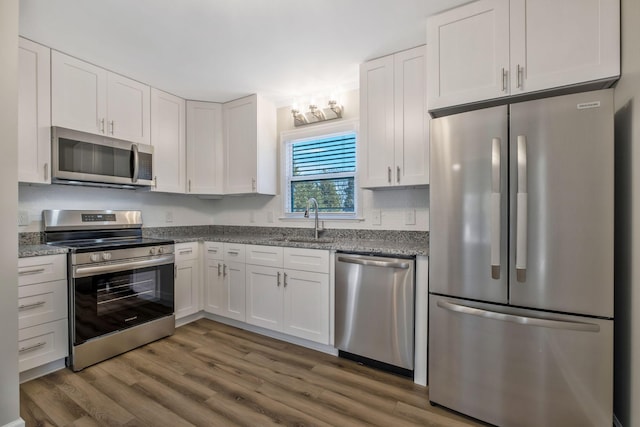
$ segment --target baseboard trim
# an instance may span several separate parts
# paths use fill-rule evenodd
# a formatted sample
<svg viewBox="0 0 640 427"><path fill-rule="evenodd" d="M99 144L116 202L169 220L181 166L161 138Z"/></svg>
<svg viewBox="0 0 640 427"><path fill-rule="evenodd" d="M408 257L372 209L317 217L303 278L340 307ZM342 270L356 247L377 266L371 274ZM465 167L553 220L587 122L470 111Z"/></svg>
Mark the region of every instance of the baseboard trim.
<svg viewBox="0 0 640 427"><path fill-rule="evenodd" d="M19 374L19 380L20 384L37 378L43 376L61 369L66 367L65 357L34 368L24 371Z"/></svg>
<svg viewBox="0 0 640 427"><path fill-rule="evenodd" d="M18 418L18 419L13 421L9 423L4 425L3 427L25 427L25 422L22 418Z"/></svg>
<svg viewBox="0 0 640 427"><path fill-rule="evenodd" d="M318 343L311 341L270 330L243 322L209 313L205 313L202 317L225 324L272 338L276 339L300 346L336 356L338 355L338 350L332 346Z"/></svg>

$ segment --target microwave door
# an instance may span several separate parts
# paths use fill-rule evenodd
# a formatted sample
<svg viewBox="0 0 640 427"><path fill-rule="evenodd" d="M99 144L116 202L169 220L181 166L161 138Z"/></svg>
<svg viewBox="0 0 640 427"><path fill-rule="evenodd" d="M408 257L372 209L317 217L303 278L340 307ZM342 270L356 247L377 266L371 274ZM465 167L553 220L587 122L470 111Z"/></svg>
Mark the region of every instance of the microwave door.
<svg viewBox="0 0 640 427"><path fill-rule="evenodd" d="M132 183L137 183L138 179L139 171L139 153L137 144L133 144L131 149L132 153L132 161L133 165L132 170Z"/></svg>

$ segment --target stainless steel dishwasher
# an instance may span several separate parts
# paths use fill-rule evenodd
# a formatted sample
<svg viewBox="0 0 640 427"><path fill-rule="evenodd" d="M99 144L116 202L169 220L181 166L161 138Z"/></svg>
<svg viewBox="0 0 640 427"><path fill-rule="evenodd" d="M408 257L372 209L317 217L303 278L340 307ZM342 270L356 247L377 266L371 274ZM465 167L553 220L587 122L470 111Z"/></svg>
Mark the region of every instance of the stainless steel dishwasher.
<svg viewBox="0 0 640 427"><path fill-rule="evenodd" d="M335 337L340 356L352 359L410 376L414 368L414 305L415 283L415 259L410 259L342 253L336 253L335 272Z"/></svg>

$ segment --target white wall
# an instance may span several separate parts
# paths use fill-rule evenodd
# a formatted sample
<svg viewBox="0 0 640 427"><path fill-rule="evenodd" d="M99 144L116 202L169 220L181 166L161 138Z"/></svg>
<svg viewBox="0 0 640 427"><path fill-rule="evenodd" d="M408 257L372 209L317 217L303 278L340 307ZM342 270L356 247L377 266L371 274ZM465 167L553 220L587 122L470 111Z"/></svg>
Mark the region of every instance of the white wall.
<svg viewBox="0 0 640 427"><path fill-rule="evenodd" d="M0 205L0 286L0 349L0 425L24 425L20 420L19 414L18 371L18 315L16 302L18 297L17 280L17 244L16 221L17 199L17 106L17 93L18 81L17 77L18 55L17 45L18 27L18 0L1 0L0 5L0 62L2 69L0 73L0 136L2 140L2 154L0 158L0 194L2 198Z"/></svg>
<svg viewBox="0 0 640 427"><path fill-rule="evenodd" d="M19 226L19 232L42 231L42 210L49 209L110 209L141 210L143 214L143 219L145 227L153 227L187 225L211 225L213 220L217 205L221 205L219 200L200 199L194 196L187 195L115 189L111 189L62 185L37 185L19 184L19 210L28 212L30 222L29 226ZM174 217L171 222L167 222L167 215Z"/></svg>
<svg viewBox="0 0 640 427"><path fill-rule="evenodd" d="M640 427L640 421L640 52L636 44L640 38L640 2L636 0L621 0L622 48L622 77L615 89L616 114L615 123L617 175L616 182L616 245L615 332L615 362L614 413L624 427Z"/></svg>

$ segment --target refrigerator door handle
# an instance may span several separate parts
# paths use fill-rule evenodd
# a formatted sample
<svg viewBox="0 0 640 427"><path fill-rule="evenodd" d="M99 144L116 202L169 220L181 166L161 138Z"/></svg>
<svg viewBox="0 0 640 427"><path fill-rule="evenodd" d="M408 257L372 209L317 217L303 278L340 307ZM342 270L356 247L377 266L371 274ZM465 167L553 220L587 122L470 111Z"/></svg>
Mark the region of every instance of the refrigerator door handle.
<svg viewBox="0 0 640 427"><path fill-rule="evenodd" d="M527 225L528 227L527 214L528 209L527 204L528 200L527 193L527 145L526 136L520 135L517 138L517 179L516 212L516 278L518 282L526 282L527 256Z"/></svg>
<svg viewBox="0 0 640 427"><path fill-rule="evenodd" d="M500 251L501 229L501 191L500 187L501 157L501 142L500 138L492 138L492 177L491 208L491 277L496 280L500 278Z"/></svg>
<svg viewBox="0 0 640 427"><path fill-rule="evenodd" d="M449 311L463 314L476 316L489 319L514 323L530 326L550 328L555 329L572 330L584 332L600 332L600 327L598 324L547 319L535 317L514 315L510 314L487 310L467 306L449 302L445 300L438 300L437 306Z"/></svg>

